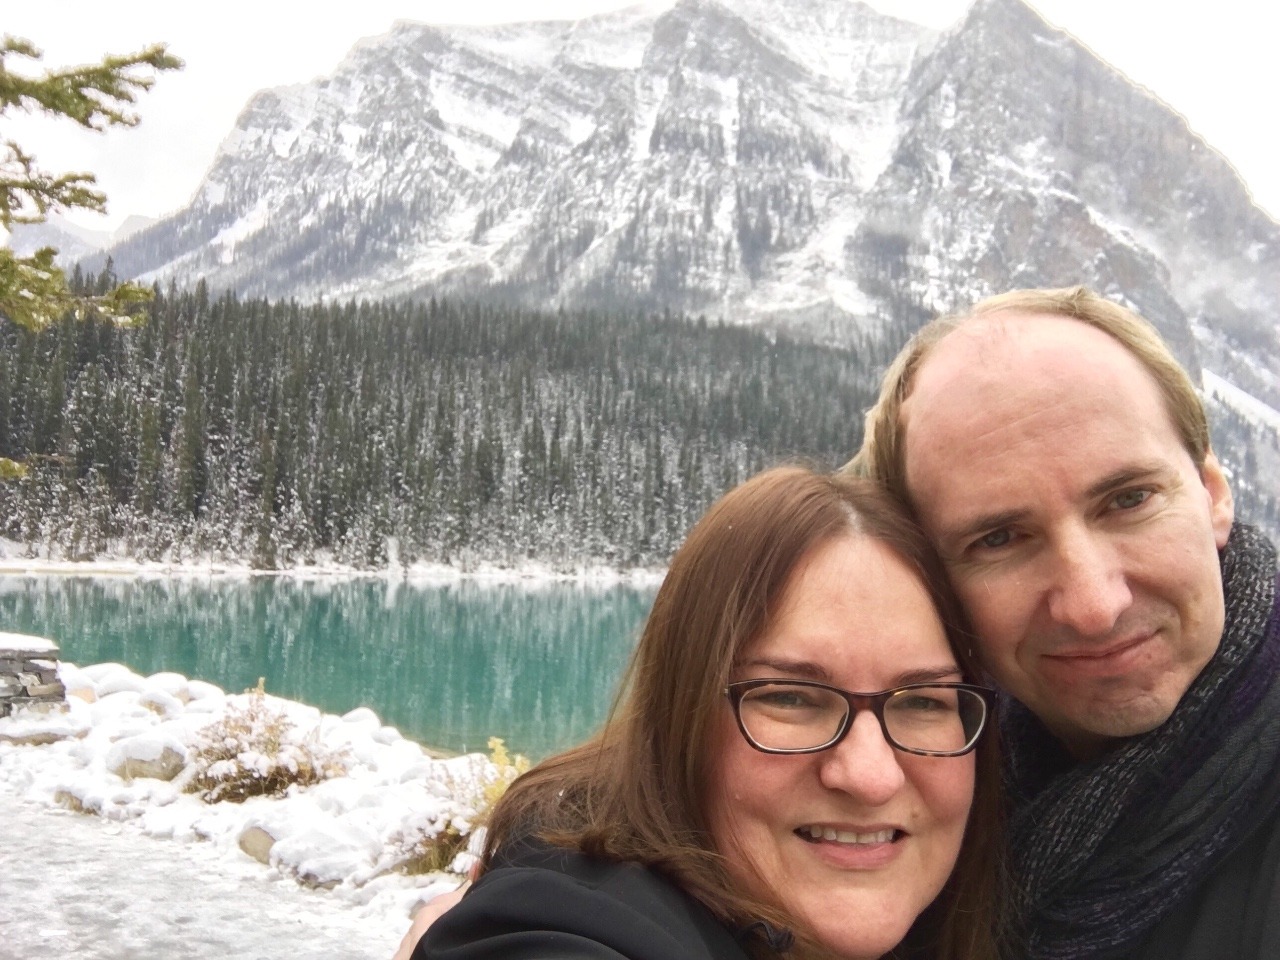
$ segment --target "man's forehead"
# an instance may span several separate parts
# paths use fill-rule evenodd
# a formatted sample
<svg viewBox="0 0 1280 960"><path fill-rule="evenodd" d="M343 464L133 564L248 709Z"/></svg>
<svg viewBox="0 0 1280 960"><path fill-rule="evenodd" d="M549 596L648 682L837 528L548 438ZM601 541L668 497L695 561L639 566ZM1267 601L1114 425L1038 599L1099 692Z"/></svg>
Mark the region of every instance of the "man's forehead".
<svg viewBox="0 0 1280 960"><path fill-rule="evenodd" d="M1109 374L1114 378L1129 382L1143 380L1159 391L1149 371L1129 349L1105 332L1077 319L1053 314L1004 311L966 319L925 354L915 371L901 409L901 428L926 414L930 418L947 412L963 414L966 396L983 405L991 403L1063 384L1077 383L1096 374Z"/></svg>
<svg viewBox="0 0 1280 960"><path fill-rule="evenodd" d="M1063 352L1087 355L1100 349L1113 349L1127 355L1128 351L1109 335L1085 322L1063 315L1007 310L965 318L953 331L936 343L920 362L915 379L916 384L929 368L937 369L949 362L967 362L980 368L991 367L1008 370L1007 363L1010 358L1033 358L1044 355L1061 356Z"/></svg>
<svg viewBox="0 0 1280 960"><path fill-rule="evenodd" d="M1153 422L1163 417L1176 443L1176 431L1168 417L1161 390L1143 364L1118 341L1085 323L1059 315L1009 313L973 318L937 344L922 362L903 406L899 426L905 433L904 453L908 487L916 494L915 484L926 472L939 482L974 469L1001 470L1011 462L1022 464L1022 456L1046 456L1046 445L1061 453L1106 431L1111 452L1129 448L1158 427Z"/></svg>

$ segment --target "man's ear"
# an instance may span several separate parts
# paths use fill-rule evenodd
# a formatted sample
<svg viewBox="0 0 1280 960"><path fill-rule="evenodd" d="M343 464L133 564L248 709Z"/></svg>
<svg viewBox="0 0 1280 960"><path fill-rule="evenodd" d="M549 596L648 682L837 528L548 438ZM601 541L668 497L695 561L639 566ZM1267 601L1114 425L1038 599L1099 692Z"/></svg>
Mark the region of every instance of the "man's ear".
<svg viewBox="0 0 1280 960"><path fill-rule="evenodd" d="M1215 540L1219 550L1224 549L1234 518L1234 498L1222 467L1211 448L1207 453L1200 474L1208 496L1211 521L1215 535Z"/></svg>

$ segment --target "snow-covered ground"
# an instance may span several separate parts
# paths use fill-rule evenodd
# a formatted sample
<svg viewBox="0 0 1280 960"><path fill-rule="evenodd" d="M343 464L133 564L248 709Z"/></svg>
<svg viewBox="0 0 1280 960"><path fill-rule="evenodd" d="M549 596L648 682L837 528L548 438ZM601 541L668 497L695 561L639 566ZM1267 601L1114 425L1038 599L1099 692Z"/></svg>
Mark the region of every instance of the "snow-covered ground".
<svg viewBox="0 0 1280 960"><path fill-rule="evenodd" d="M364 915L328 892L310 891L276 875L243 855L236 857L207 844L183 844L149 839L129 825L105 821L21 798L5 786L0 789L0 871L4 910L0 914L0 956L7 958L76 958L80 960L229 960L317 960L340 957L355 960L388 960L407 924L398 917Z"/></svg>
<svg viewBox="0 0 1280 960"><path fill-rule="evenodd" d="M61 663L60 674L68 689L66 712L35 713L24 707L0 721L0 861L5 910L0 913L0 954L6 957L74 956L86 960L143 960L253 958L389 958L405 931L414 905L456 885L472 858L465 851L453 858L449 872L409 876L397 869L412 844L446 829L468 834L477 809L513 769L480 754L437 760L363 708L339 718L271 695L233 694L168 672L142 678L117 663L84 668ZM341 755L347 773L273 799L254 796L243 803L208 803L184 788L199 770L195 751L210 742L209 725L253 710L289 720L278 755ZM270 757L247 747L231 765L266 770ZM159 761L177 772L172 780L138 775L140 764ZM266 838L262 864L241 849L241 843Z"/></svg>

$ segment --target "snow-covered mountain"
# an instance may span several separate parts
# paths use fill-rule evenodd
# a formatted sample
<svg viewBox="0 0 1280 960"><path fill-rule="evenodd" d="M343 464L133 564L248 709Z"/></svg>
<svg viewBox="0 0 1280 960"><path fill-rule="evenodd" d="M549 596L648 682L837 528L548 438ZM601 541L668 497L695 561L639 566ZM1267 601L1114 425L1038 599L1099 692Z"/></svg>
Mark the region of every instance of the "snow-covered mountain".
<svg viewBox="0 0 1280 960"><path fill-rule="evenodd" d="M360 43L327 81L259 94L246 108L189 209L115 253L121 271L188 282L198 276L249 293L301 296L397 295L437 289L493 287L539 303L628 302L752 318L803 307L857 314L868 306L843 261L842 243L857 222L849 217L889 162L897 139L900 97L912 62L930 32L843 0L724 4L692 0L658 16L640 8L583 20L479 28L398 24L390 35Z"/></svg>
<svg viewBox="0 0 1280 960"><path fill-rule="evenodd" d="M1191 369L1207 368L1276 410L1280 408L1280 226L1256 207L1229 162L1189 130L1180 116L1016 0L977 0L964 19L941 35L848 0L681 0L662 11L639 7L577 21L474 27L398 23L388 35L361 41L328 79L259 93L246 107L189 207L112 249L120 274L304 299L479 293L545 306L634 305L800 329L824 339L916 323L924 317L1010 287L1083 283L1129 302L1159 326Z"/></svg>
<svg viewBox="0 0 1280 960"><path fill-rule="evenodd" d="M1280 228L1255 206L1228 163L1188 130L1179 116L1016 0L978 0L965 19L941 36L847 0L683 0L662 13L637 8L576 21L471 27L399 23L389 35L360 42L329 79L257 94L244 111L189 208L113 250L120 272L306 299L483 289L541 304L637 303L745 320L809 323L836 335L850 322L894 313L906 302L932 312L1008 286L1082 281L1132 300L1191 355L1192 319L1221 335L1200 337L1215 357L1280 302Z"/></svg>

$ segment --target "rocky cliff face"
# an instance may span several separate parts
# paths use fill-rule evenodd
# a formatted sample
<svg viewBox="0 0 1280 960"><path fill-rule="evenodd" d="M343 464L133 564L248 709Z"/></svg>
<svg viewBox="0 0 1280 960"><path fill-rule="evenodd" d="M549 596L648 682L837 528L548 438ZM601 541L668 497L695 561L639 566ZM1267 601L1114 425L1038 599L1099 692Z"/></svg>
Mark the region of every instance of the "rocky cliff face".
<svg viewBox="0 0 1280 960"><path fill-rule="evenodd" d="M1181 118L1016 0L979 0L956 27L940 35L847 0L682 0L660 15L638 8L579 21L471 28L399 23L389 35L359 43L331 77L313 84L262 92L248 104L189 208L112 250L119 273L301 299L479 293L545 306L632 305L784 326L832 339L904 325L1010 287L1084 283L1131 304L1158 325L1193 371L1204 366L1280 410L1280 227L1255 207L1229 163L1188 130ZM1258 467L1280 476L1280 453Z"/></svg>
<svg viewBox="0 0 1280 960"><path fill-rule="evenodd" d="M900 101L911 66L930 32L843 0L803 0L783 5L686 0L666 13L621 12L573 23L535 23L476 28L400 24L388 36L361 43L327 81L261 93L247 106L189 209L113 252L120 272L188 283L198 277L245 292L304 297L411 294L429 289L493 289L538 303L627 302L750 319L816 306L843 317L870 315L842 250L860 215L862 200L890 161L899 136Z"/></svg>
<svg viewBox="0 0 1280 960"><path fill-rule="evenodd" d="M1188 130L1180 117L1015 0L981 0L912 72L902 100L903 132L894 155L870 196L852 250L863 264L888 248L902 252L890 262L892 287L930 309L949 308L1006 288L1083 283L1132 305L1158 325L1193 370L1201 359L1217 366L1239 346L1254 350L1260 363L1245 376L1253 390L1278 405L1280 386L1271 372L1280 367L1273 311L1280 301L1280 227L1253 204L1229 163Z"/></svg>

